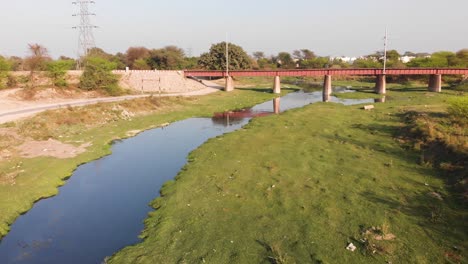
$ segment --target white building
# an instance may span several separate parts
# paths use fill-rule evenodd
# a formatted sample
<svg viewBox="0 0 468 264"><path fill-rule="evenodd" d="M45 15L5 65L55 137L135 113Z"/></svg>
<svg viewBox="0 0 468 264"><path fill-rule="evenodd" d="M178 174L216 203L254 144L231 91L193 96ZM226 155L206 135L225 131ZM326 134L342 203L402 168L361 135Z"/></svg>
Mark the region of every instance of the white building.
<svg viewBox="0 0 468 264"><path fill-rule="evenodd" d="M400 61L404 63L407 63L416 58L415 56L403 56L399 58Z"/></svg>
<svg viewBox="0 0 468 264"><path fill-rule="evenodd" d="M330 60L341 60L343 62L352 64L356 59L357 61L357 58L355 57L351 57L341 56L339 57L330 57Z"/></svg>

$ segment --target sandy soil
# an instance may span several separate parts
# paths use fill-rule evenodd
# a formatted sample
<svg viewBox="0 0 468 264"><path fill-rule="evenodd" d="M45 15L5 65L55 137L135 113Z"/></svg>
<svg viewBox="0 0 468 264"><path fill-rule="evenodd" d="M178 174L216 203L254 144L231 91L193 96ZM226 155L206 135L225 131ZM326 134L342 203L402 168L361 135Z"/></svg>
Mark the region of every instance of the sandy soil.
<svg viewBox="0 0 468 264"><path fill-rule="evenodd" d="M57 90L52 88L42 90L30 98L30 95L24 93L24 89L16 88L17 89L0 90L0 124L16 120L33 115L39 112L47 110L71 106L80 106L104 102L109 102L120 101L149 96L152 94L135 95L116 97L98 97L99 94L92 92L82 92ZM204 95L218 91L223 88L217 84L206 81L202 81L206 88L180 93L165 93L160 96L193 96Z"/></svg>
<svg viewBox="0 0 468 264"><path fill-rule="evenodd" d="M86 151L87 146L88 147L92 145L89 143L85 143L79 146L75 146L70 144L66 144L56 140L50 139L46 141L28 141L24 143L20 146L17 149L22 157L31 158L42 156L46 156L60 158L71 158L76 156Z"/></svg>
<svg viewBox="0 0 468 264"><path fill-rule="evenodd" d="M110 102L148 96L152 94L137 95L117 97L106 97L96 98L97 93L88 93L72 91L58 91L54 89L44 89L37 93L31 98L25 99L24 90L19 88L0 91L0 124L30 116L45 110L71 106L80 106L102 102ZM59 141L50 139L46 141L35 141L30 138L23 138L17 133L16 128L0 128L0 162L8 160L13 156L19 156L29 158L43 156L47 156L59 158L72 158L86 151L90 144L86 142L79 146L63 143ZM194 96L203 95L219 91L222 87L214 83L203 81L205 88L183 93L161 94L161 96ZM13 184L15 175L11 174L6 176ZM129 131L127 135L132 136L137 134L141 131ZM17 142L18 145L12 147L11 142Z"/></svg>

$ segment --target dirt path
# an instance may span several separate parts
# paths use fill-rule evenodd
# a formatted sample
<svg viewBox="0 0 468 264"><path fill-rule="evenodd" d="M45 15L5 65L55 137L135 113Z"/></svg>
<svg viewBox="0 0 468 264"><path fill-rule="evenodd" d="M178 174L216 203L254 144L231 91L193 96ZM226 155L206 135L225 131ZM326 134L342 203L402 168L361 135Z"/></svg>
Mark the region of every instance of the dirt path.
<svg viewBox="0 0 468 264"><path fill-rule="evenodd" d="M21 118L27 117L46 110L57 109L67 107L84 106L99 103L122 101L145 97L153 96L156 94L150 94L134 95L115 97L88 98L74 99L63 99L61 98L43 99L36 101L19 100L13 96L21 89L11 89L4 91L0 91L0 124L17 120ZM203 83L206 87L205 89L182 93L161 94L162 97L177 96L196 96L210 94L218 91L223 88L214 83L203 81Z"/></svg>

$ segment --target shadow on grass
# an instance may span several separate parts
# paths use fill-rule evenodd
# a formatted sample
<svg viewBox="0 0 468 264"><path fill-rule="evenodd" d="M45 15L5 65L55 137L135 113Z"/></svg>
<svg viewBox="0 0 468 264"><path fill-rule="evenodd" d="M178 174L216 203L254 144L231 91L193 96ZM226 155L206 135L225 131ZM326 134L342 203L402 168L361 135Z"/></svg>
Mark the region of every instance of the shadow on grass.
<svg viewBox="0 0 468 264"><path fill-rule="evenodd" d="M273 248L267 243L263 241L257 240L256 241L257 243L263 247L266 252L265 261L266 261L271 264L279 264L281 263L277 258Z"/></svg>
<svg viewBox="0 0 468 264"><path fill-rule="evenodd" d="M393 160L402 160L407 161L411 158L411 163L418 162L417 155L404 155L405 149L398 147L389 147L385 145L381 145L381 141L370 140L366 137L358 136L353 136L355 137L334 134L334 136L330 136L329 139L332 140L351 144L365 149L369 149L391 155ZM400 132L401 127L397 126L387 125L375 123L369 124L355 124L351 125L351 128L360 130L372 135L382 135L387 138L392 138Z"/></svg>
<svg viewBox="0 0 468 264"><path fill-rule="evenodd" d="M453 247L462 248L466 246L461 242L466 240L466 233L462 231L466 229L466 214L463 205L460 205L454 198L456 194L450 187L447 197L439 193L439 189L414 179L404 175L402 180L409 184L404 187L398 187L389 192L373 192L371 189L360 194L364 199L388 209L395 215L402 214L408 216L413 221L417 222L426 237L434 241L435 243L446 247L448 253ZM344 138L342 139L357 145L384 152L390 155L394 160L400 159L412 163L419 163L418 157L421 155L417 151L411 148L405 149L397 146L390 148L382 148L379 143L371 140L364 141L351 138ZM352 127L373 134L382 134L386 137L398 138L405 133L406 127L386 125L373 123L369 124L357 124ZM438 178L448 183L449 178L438 170L428 166L419 166L411 168L430 178ZM445 117L445 113L427 113L428 115ZM401 120L405 120L407 114L402 113L397 115ZM442 152L453 157L453 154ZM457 258L460 254L456 253Z"/></svg>
<svg viewBox="0 0 468 264"><path fill-rule="evenodd" d="M412 194L408 191L401 195L406 202L402 202L394 193L391 198L389 195L378 194L368 191L361 193L361 196L365 199L375 204L379 204L387 208L394 214L403 214L415 219L418 224L424 231L427 236L438 244L440 244L440 237L444 237L453 242L454 243L464 241L465 237L462 232L458 231L464 229L464 224L462 219L448 207L446 202L434 196L436 192L428 190L427 193L417 194Z"/></svg>
<svg viewBox="0 0 468 264"><path fill-rule="evenodd" d="M386 89L390 91L407 92L415 92L419 91L424 92L428 92L428 88L426 87L391 87Z"/></svg>
<svg viewBox="0 0 468 264"><path fill-rule="evenodd" d="M352 87L351 90L355 90L356 92L367 93L375 94L375 91L373 87Z"/></svg>
<svg viewBox="0 0 468 264"><path fill-rule="evenodd" d="M257 92L264 93L273 93L273 89L269 87L264 88L260 88L256 87L258 88L235 88L241 90ZM281 88L282 91L288 91L293 92L298 91L301 89L297 88Z"/></svg>

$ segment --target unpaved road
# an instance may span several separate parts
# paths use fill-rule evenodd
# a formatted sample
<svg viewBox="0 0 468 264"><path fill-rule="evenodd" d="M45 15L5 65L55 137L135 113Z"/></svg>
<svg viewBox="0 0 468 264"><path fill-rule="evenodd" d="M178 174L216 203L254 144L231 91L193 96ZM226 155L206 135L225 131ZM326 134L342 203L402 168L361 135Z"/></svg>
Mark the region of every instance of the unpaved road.
<svg viewBox="0 0 468 264"><path fill-rule="evenodd" d="M11 96L20 89L13 89L0 92L0 124L7 122L14 121L21 118L27 117L46 110L59 109L59 108L81 106L89 105L99 103L113 102L136 99L144 97L155 96L169 97L170 96L195 96L213 93L218 91L223 88L215 84L203 81L203 83L207 86L205 89L182 93L160 94L162 95L154 94L150 94L134 95L115 97L90 98L86 99L54 99L35 101L18 100Z"/></svg>

